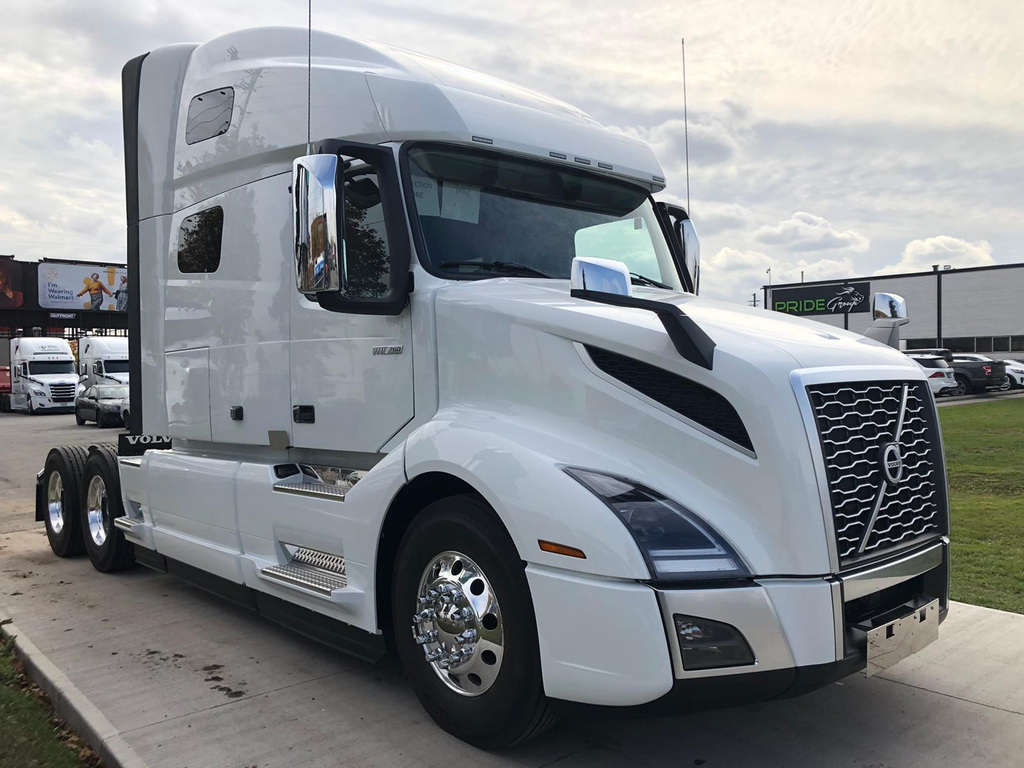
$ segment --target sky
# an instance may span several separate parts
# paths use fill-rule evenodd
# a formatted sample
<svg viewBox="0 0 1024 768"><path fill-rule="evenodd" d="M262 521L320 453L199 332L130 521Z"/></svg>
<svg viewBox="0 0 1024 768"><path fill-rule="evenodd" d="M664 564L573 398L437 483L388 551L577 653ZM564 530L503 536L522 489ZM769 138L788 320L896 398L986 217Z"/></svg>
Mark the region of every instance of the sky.
<svg viewBox="0 0 1024 768"><path fill-rule="evenodd" d="M313 24L319 29L395 45L455 62L574 103L602 123L650 142L666 170L669 186L661 198L686 202L680 37L686 37L691 216L702 241L702 295L747 303L770 277L776 283L932 269L932 263L960 267L1024 261L1024 4L1011 0L987 1L718 0L626 3L621 0L481 2L313 1ZM120 106L120 68L127 59L165 44L206 40L237 28L268 25L306 26L306 3L283 0L133 0L0 0L0 249L0 254L123 262L125 249L124 179Z"/></svg>

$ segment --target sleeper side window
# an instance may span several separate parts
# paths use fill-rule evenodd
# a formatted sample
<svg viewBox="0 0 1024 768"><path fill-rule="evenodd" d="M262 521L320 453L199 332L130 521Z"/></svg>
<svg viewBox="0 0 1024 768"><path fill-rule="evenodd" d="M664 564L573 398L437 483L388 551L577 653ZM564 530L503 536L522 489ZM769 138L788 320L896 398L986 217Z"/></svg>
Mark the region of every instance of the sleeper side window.
<svg viewBox="0 0 1024 768"><path fill-rule="evenodd" d="M230 86L209 91L195 96L190 102L186 120L186 144L194 144L226 133L230 125L233 108L234 90Z"/></svg>
<svg viewBox="0 0 1024 768"><path fill-rule="evenodd" d="M223 226L223 210L219 205L187 217L182 222L179 229L177 260L180 273L215 273L220 264Z"/></svg>

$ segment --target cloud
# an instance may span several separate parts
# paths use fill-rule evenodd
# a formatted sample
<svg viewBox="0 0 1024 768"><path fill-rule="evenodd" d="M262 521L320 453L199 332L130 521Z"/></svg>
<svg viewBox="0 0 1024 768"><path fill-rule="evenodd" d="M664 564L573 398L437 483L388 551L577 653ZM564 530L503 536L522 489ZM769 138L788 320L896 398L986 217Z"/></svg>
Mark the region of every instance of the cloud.
<svg viewBox="0 0 1024 768"><path fill-rule="evenodd" d="M763 226L754 233L754 238L761 243L782 246L797 251L847 250L855 252L866 252L870 243L868 238L852 230L840 231L832 227L828 220L807 212L796 212L788 219L774 226Z"/></svg>
<svg viewBox="0 0 1024 768"><path fill-rule="evenodd" d="M845 278L855 274L853 264L850 258L782 261L762 252L724 247L702 263L701 291L702 295L729 300L737 300L741 297L748 303L754 293L760 299L762 286L768 283L767 269L771 268L771 282L775 284L791 282L825 280L835 278Z"/></svg>
<svg viewBox="0 0 1024 768"><path fill-rule="evenodd" d="M984 240L972 243L962 239L944 235L915 240L907 244L899 262L876 271L876 275L923 271L930 271L935 264L952 266L958 268L995 265L992 245Z"/></svg>

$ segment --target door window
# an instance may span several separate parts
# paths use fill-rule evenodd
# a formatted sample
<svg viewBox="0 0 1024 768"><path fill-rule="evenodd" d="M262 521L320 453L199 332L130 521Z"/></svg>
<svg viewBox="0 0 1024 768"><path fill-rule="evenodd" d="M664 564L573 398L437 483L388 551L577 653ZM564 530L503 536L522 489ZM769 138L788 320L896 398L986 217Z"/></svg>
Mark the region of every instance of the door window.
<svg viewBox="0 0 1024 768"><path fill-rule="evenodd" d="M343 279L346 296L359 299L375 299L386 298L391 290L390 256L382 202L376 169L371 165L356 160L352 168L346 172L344 187Z"/></svg>

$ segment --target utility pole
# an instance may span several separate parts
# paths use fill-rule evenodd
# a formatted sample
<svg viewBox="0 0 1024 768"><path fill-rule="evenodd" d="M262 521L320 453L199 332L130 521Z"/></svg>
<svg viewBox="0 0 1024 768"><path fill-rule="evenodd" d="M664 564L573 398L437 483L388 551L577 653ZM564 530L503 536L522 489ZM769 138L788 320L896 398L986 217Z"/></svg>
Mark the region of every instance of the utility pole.
<svg viewBox="0 0 1024 768"><path fill-rule="evenodd" d="M759 306L759 299L756 292L754 292L750 301L750 305L755 308Z"/></svg>

